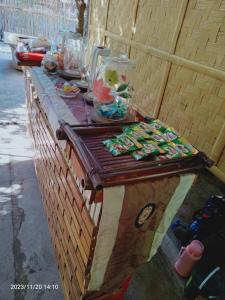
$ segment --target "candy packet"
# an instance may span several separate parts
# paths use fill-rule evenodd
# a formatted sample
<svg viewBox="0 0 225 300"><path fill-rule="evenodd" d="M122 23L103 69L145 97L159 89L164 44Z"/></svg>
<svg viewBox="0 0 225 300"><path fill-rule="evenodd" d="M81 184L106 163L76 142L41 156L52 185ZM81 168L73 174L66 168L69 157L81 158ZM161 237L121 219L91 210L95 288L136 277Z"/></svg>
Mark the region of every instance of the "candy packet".
<svg viewBox="0 0 225 300"><path fill-rule="evenodd" d="M116 156L127 152L129 151L129 147L121 142L121 141L115 138L113 139L109 139L105 141L103 141L103 143L106 147L112 154Z"/></svg>
<svg viewBox="0 0 225 300"><path fill-rule="evenodd" d="M166 125L165 127L164 123L157 119L155 120L153 120L148 123L152 129L153 131L158 130L162 132L164 132L166 129Z"/></svg>
<svg viewBox="0 0 225 300"><path fill-rule="evenodd" d="M175 148L180 152L182 156L190 156L193 154L187 149L189 148L187 148L182 144L177 144L173 143L174 147Z"/></svg>
<svg viewBox="0 0 225 300"><path fill-rule="evenodd" d="M131 126L132 129L135 130L143 130L148 133L152 133L153 131L153 129L151 125L147 123L143 122L138 122L140 123Z"/></svg>
<svg viewBox="0 0 225 300"><path fill-rule="evenodd" d="M162 154L166 152L158 146L155 142L148 140L149 141L144 141L142 144L142 148L140 150L134 151L131 154L131 155L135 160L139 160L145 157L152 155Z"/></svg>
<svg viewBox="0 0 225 300"><path fill-rule="evenodd" d="M143 148L142 147L142 146L138 141L136 138L131 135L128 134L128 133L125 133L118 135L117 138L118 139L129 148L129 151L133 151L139 149Z"/></svg>
<svg viewBox="0 0 225 300"><path fill-rule="evenodd" d="M150 135L144 131L144 130L137 126L134 126L129 128L124 129L124 131L128 137L134 138L139 141L147 139L151 138L150 137Z"/></svg>
<svg viewBox="0 0 225 300"><path fill-rule="evenodd" d="M155 131L154 133L150 135L150 139L158 143L159 144L163 144L167 142L166 138L163 136L162 132L158 131Z"/></svg>
<svg viewBox="0 0 225 300"><path fill-rule="evenodd" d="M174 143L178 146L177 147L181 149L181 151L186 152L187 152L186 149L188 150L190 156L192 154L197 154L198 152L198 150L193 147L184 137L180 137L180 138L174 140L173 143Z"/></svg>
<svg viewBox="0 0 225 300"><path fill-rule="evenodd" d="M179 158L183 156L187 156L183 154L182 153L179 149L177 149L175 144L171 142L160 146L160 148L162 148L166 153L166 158L168 159L175 158Z"/></svg>
<svg viewBox="0 0 225 300"><path fill-rule="evenodd" d="M119 155L132 151L142 148L142 146L137 140L130 138L126 135L124 134L122 134L116 137L117 138L110 139L103 141L103 143L106 147L112 154L116 156Z"/></svg>
<svg viewBox="0 0 225 300"><path fill-rule="evenodd" d="M173 140L178 139L179 135L174 129L169 127L170 128L167 128L163 134L163 136L168 142L175 141Z"/></svg>

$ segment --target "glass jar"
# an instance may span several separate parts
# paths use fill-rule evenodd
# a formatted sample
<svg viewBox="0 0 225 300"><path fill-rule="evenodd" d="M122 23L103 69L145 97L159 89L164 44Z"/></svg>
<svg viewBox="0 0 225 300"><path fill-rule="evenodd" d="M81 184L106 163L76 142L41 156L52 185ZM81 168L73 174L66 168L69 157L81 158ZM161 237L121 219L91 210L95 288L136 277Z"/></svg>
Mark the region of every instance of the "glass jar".
<svg viewBox="0 0 225 300"><path fill-rule="evenodd" d="M78 75L80 74L79 69L79 63L81 52L81 47L82 41L81 37L79 33L69 32L65 32L64 34L62 46L62 52L64 56L63 61L64 59L64 71L69 74L74 75Z"/></svg>
<svg viewBox="0 0 225 300"><path fill-rule="evenodd" d="M99 69L95 78L93 84L94 106L99 117L108 119L113 120L125 120L129 113L129 108L132 96L132 87L129 81L129 75L131 70L134 63L133 61L128 59L125 55L117 57L105 57L102 64Z"/></svg>

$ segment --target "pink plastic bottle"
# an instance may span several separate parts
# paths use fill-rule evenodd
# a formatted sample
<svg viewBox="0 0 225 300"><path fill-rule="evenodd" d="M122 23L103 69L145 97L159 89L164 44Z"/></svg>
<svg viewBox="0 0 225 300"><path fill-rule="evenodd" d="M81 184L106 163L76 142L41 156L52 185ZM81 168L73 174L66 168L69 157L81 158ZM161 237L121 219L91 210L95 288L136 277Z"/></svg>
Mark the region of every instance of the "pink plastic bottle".
<svg viewBox="0 0 225 300"><path fill-rule="evenodd" d="M187 247L181 247L177 260L175 264L175 269L178 274L183 277L185 277L189 276L194 266L198 260L200 260L204 251L204 246L201 242L197 240L193 240Z"/></svg>

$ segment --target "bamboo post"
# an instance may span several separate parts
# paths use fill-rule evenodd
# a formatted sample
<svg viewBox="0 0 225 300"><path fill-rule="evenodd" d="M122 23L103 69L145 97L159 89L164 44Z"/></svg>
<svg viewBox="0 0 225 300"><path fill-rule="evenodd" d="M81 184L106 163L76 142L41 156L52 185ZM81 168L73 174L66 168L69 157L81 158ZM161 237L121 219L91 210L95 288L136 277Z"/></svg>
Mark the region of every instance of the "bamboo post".
<svg viewBox="0 0 225 300"><path fill-rule="evenodd" d="M107 13L106 14L106 18L104 26L105 30L107 30L108 16L110 4L110 0L107 1L106 9ZM106 46L106 34L104 37L104 46Z"/></svg>
<svg viewBox="0 0 225 300"><path fill-rule="evenodd" d="M78 25L76 29L76 32L81 34L81 36L83 36L84 22L84 13L86 8L86 4L85 4L84 0L76 0L76 5L78 12L77 16L78 20Z"/></svg>

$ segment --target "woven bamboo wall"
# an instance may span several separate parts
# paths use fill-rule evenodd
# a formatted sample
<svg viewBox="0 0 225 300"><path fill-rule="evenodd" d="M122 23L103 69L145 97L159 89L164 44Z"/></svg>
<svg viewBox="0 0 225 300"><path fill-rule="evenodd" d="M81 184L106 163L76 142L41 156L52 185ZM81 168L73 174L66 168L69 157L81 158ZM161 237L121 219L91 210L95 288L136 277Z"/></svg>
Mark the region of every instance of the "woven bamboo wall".
<svg viewBox="0 0 225 300"><path fill-rule="evenodd" d="M136 65L132 80L135 89L134 106L142 113L160 118L168 124L174 127L183 134L197 147L208 154L216 162L217 168L225 179L225 41L225 0L131 0L127 1L117 0L91 0L89 22L89 37L90 45L103 44L119 52L127 52L130 58L136 60Z"/></svg>

